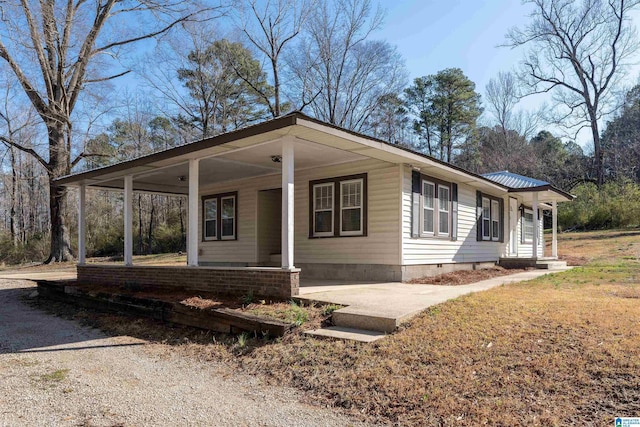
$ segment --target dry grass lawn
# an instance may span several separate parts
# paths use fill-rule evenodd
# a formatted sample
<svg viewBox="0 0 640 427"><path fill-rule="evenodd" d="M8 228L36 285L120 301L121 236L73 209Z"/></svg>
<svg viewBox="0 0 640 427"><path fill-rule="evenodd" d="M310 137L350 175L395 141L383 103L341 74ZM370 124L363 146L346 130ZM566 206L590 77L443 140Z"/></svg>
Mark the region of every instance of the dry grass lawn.
<svg viewBox="0 0 640 427"><path fill-rule="evenodd" d="M373 345L366 345L292 337L281 342L258 348L240 361L244 368L257 373L266 373L277 382L285 382L309 391L316 401L345 408L373 419L401 425L612 425L615 416L638 416L640 409L640 230L563 234L560 244L561 254L584 258L588 264L568 272L472 295L434 307L397 333Z"/></svg>
<svg viewBox="0 0 640 427"><path fill-rule="evenodd" d="M374 344L315 339L297 333L269 343L254 337L240 349L234 337L215 338L203 333L190 333L188 342L176 337L189 332L183 329L162 328L147 321L125 322L101 322L102 327L117 333L129 333L180 345L171 348L202 360L220 360L277 384L288 384L305 391L310 403L334 406L372 421L397 425L436 426L520 425L525 426L587 425L592 426L613 425L614 416L640 416L640 230L564 234L560 236L560 254L585 264L570 271L463 297L432 308L392 335Z"/></svg>

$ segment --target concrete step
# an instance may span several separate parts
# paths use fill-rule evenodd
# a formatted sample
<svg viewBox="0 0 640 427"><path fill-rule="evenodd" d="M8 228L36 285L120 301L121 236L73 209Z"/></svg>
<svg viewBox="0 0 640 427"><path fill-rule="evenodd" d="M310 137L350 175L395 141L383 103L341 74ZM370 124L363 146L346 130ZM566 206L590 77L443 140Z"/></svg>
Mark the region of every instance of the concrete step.
<svg viewBox="0 0 640 427"><path fill-rule="evenodd" d="M540 260L536 262L536 268L541 269L558 269L565 268L568 266L567 265L566 261L550 260L548 261L544 260Z"/></svg>
<svg viewBox="0 0 640 427"><path fill-rule="evenodd" d="M360 313L357 307L347 307L333 312L332 315L332 320L333 324L340 327L380 332L385 333L392 333L398 327L398 319L395 317L389 317L381 315L374 315L367 313Z"/></svg>
<svg viewBox="0 0 640 427"><path fill-rule="evenodd" d="M349 328L335 326L330 327L306 331L304 333L311 336L332 338L370 343L380 339L386 336L386 334L382 332Z"/></svg>

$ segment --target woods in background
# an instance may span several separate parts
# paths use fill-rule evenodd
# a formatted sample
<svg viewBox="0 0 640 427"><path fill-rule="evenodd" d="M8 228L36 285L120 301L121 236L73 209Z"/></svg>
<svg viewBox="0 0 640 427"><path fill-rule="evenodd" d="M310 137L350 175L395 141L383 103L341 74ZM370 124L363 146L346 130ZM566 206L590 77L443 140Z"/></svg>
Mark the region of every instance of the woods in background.
<svg viewBox="0 0 640 427"><path fill-rule="evenodd" d="M328 122L433 156L477 173L504 170L543 179L579 196L577 202L562 207L560 222L566 228L640 225L640 212L635 205L640 181L640 85L628 89L624 97L616 96L637 43L628 15L638 2L533 0L530 26L510 31L506 38L512 46L530 47L518 69L497 74L481 92L460 68L449 68L411 80L396 47L374 36L383 23L384 13L369 0L301 0L243 1L206 7L187 1L169 5L161 2L133 8L121 1L103 0L78 3L76 9L67 2L20 2L2 11L9 18L0 24L0 80L3 89L0 107L0 263L70 259L75 251L75 195L53 185L54 179L69 173L110 164L227 132L296 110ZM135 252L141 254L185 249L185 201L178 197L136 194L134 202ZM122 253L122 195L117 192L92 191L88 193L87 242L89 255L110 256ZM554 104L541 112L522 110L522 99L533 93L550 91ZM575 142L572 131L585 124L591 131L591 143L583 148ZM143 85L132 91L115 86L134 74ZM155 49L141 56L140 43L154 41Z"/></svg>

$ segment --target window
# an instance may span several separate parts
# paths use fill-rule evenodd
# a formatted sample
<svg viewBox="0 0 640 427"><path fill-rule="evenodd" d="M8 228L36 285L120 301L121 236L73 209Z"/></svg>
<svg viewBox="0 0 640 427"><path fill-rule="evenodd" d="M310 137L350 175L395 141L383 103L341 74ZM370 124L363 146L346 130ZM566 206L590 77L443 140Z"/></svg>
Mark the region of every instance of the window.
<svg viewBox="0 0 640 427"><path fill-rule="evenodd" d="M482 199L482 236L483 240L491 240L491 230L490 226L491 222L490 201L488 198L484 197Z"/></svg>
<svg viewBox="0 0 640 427"><path fill-rule="evenodd" d="M314 195L313 199L314 203L313 209L314 211L314 223L313 228L315 236L332 236L334 231L333 228L333 220L334 214L333 210L334 204L334 199L333 195L334 183L329 183L325 184L314 185L313 189Z"/></svg>
<svg viewBox="0 0 640 427"><path fill-rule="evenodd" d="M367 210L366 206L367 200L367 174L357 175L319 180L310 182L310 224L309 237L325 237L358 236L366 235Z"/></svg>
<svg viewBox="0 0 640 427"><path fill-rule="evenodd" d="M208 200L204 200L204 208L205 240L212 240L216 239L218 235L217 230L217 199L210 199Z"/></svg>
<svg viewBox="0 0 640 427"><path fill-rule="evenodd" d="M449 216L450 206L450 192L449 188L442 185L438 185L438 223L439 225L438 230L438 234L442 236L448 236L449 234L450 214Z"/></svg>
<svg viewBox="0 0 640 427"><path fill-rule="evenodd" d="M491 200L491 221L492 225L491 232L491 237L493 241L498 241L500 236L500 203L496 200Z"/></svg>
<svg viewBox="0 0 640 427"><path fill-rule="evenodd" d="M434 197L435 191L435 185L432 183L423 180L423 212L424 210L423 219L423 232L425 233L434 234L434 221L435 215L434 211L435 203Z"/></svg>
<svg viewBox="0 0 640 427"><path fill-rule="evenodd" d="M203 238L206 241L221 240L237 240L236 232L237 228L237 192L232 193L228 193L203 197Z"/></svg>
<svg viewBox="0 0 640 427"><path fill-rule="evenodd" d="M486 241L503 242L503 216L503 200L499 198L479 192L477 192L478 222L478 226L477 241Z"/></svg>
<svg viewBox="0 0 640 427"><path fill-rule="evenodd" d="M430 177L429 180L422 179L422 225L421 236L433 236L446 237L450 235L451 223L451 190L448 183L441 182Z"/></svg>
<svg viewBox="0 0 640 427"><path fill-rule="evenodd" d="M341 235L358 235L362 234L362 217L363 213L362 208L362 178L355 180L343 181L340 183L341 187Z"/></svg>
<svg viewBox="0 0 640 427"><path fill-rule="evenodd" d="M525 210L523 216L523 243L529 243L533 241L533 210Z"/></svg>

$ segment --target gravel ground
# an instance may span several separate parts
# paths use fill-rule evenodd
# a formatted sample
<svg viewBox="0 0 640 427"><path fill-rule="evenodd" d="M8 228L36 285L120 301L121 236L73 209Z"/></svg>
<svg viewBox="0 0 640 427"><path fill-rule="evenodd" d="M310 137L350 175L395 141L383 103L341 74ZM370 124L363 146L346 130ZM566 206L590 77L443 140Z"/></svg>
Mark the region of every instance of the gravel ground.
<svg viewBox="0 0 640 427"><path fill-rule="evenodd" d="M0 280L0 426L242 426L349 426L364 425L327 409L314 407L300 402L302 396L294 389L264 385L257 378L237 373L222 364L198 362L172 353L168 347L129 337L108 337L100 332L48 314L24 304L20 298L34 291L33 282L12 280Z"/></svg>

